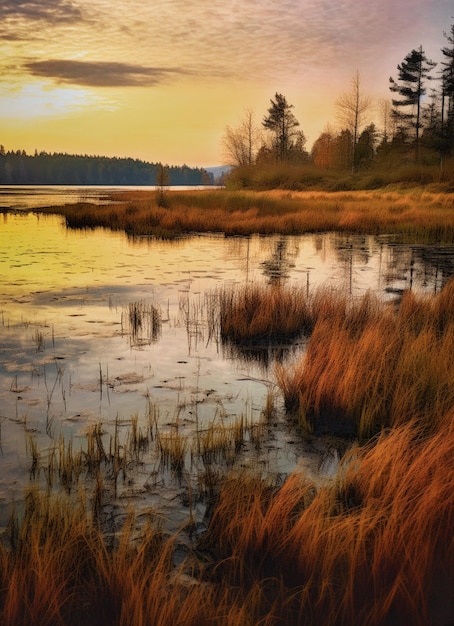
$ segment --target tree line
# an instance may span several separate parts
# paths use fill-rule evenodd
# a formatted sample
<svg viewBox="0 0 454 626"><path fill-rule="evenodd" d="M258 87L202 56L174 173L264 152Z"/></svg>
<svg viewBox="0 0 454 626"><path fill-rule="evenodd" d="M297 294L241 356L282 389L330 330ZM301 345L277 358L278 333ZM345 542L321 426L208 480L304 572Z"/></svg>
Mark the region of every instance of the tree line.
<svg viewBox="0 0 454 626"><path fill-rule="evenodd" d="M163 170L165 174L166 185L179 185L192 186L213 184L213 176L203 168L192 168L188 166L165 166L160 163L149 163L138 159L98 156L76 155L61 153L36 152L29 156L24 150L6 151L4 146L0 146L0 184L55 185L87 185L114 186L130 185L135 186L162 185Z"/></svg>
<svg viewBox="0 0 454 626"><path fill-rule="evenodd" d="M422 46L409 52L398 66L396 76L389 79L391 98L374 103L362 90L359 72L354 75L350 89L335 101L337 128L329 124L314 142L310 153L305 149L306 139L291 105L282 94L276 93L260 125L256 123L253 112L246 109L238 126L225 128L222 140L225 162L235 167L281 162L305 163L311 162L318 167L357 170L371 167L374 163L389 164L414 162L425 164L440 163L454 152L454 24L448 34L444 33L446 44L441 48L442 60L438 65L428 58Z"/></svg>

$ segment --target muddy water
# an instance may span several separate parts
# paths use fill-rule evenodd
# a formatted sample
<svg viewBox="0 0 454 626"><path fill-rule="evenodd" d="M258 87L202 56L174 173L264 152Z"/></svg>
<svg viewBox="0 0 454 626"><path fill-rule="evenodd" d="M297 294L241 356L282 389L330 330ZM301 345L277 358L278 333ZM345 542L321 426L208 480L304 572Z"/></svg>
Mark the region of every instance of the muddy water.
<svg viewBox="0 0 454 626"><path fill-rule="evenodd" d="M338 235L332 233L291 237L269 237L229 238L207 235L169 242L143 238L132 240L123 234L99 229L85 232L67 230L61 217L17 212L0 215L0 506L0 525L6 524L11 500L19 500L30 479L31 440L44 455L62 437L83 448L88 426L101 423L107 435L120 423L126 432L134 414L143 425L152 410L162 432L175 429L188 436L211 425L225 425L242 415L247 423L259 422L268 392L274 390L273 358L240 357L223 347L207 321L207 296L218 286L248 281L271 282L280 279L302 286L309 294L323 284L359 297L370 289L385 299L397 298L404 288L434 294L453 273L454 249L396 245L387 237ZM262 463L269 471L284 474L300 463L311 472L333 473L337 458L328 444L306 444L285 420L277 395L278 414L266 435L268 442L259 454L250 446L244 448L242 464ZM166 505L171 516L180 488L171 480L150 483L156 472L156 459L144 459L140 472L130 479L128 497L134 492L138 506ZM304 347L303 341L280 356L291 361ZM139 325L134 320L145 312ZM182 519L186 513L178 506Z"/></svg>

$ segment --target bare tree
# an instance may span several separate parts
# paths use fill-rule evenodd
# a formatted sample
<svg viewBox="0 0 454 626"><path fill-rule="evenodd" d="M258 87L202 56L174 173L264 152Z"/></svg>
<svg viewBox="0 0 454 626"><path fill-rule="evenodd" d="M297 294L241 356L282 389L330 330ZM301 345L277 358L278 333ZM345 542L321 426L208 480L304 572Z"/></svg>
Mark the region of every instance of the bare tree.
<svg viewBox="0 0 454 626"><path fill-rule="evenodd" d="M260 129L255 123L253 110L245 109L241 120L238 127L234 128L227 126L222 139L223 153L226 164L235 166L250 165L254 163L259 143L261 139L261 133Z"/></svg>
<svg viewBox="0 0 454 626"><path fill-rule="evenodd" d="M360 87L360 76L357 70L352 80L352 87L350 91L340 96L335 104L337 109L337 116L340 123L351 133L353 145L352 154L352 170L354 171L356 167L356 150L360 132L365 120L365 114L371 106L372 102L371 98L363 94Z"/></svg>
<svg viewBox="0 0 454 626"><path fill-rule="evenodd" d="M392 113L392 105L390 100L385 98L381 98L377 104L377 110L379 121L381 128L381 133L382 143L385 144L391 139L393 138L395 131L396 121Z"/></svg>
<svg viewBox="0 0 454 626"><path fill-rule="evenodd" d="M170 179L169 170L168 166L164 166L162 163L158 163L157 167L156 180L157 183L156 188L157 204L161 207L167 207L168 203L167 199L166 190L170 183Z"/></svg>

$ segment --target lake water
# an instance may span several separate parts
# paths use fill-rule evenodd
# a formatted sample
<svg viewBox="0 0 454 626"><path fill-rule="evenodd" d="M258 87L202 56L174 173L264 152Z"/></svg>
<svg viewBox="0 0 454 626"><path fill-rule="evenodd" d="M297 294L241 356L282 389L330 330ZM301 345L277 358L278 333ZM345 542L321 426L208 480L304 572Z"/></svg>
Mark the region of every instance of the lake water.
<svg viewBox="0 0 454 626"><path fill-rule="evenodd" d="M43 458L62 437L83 448L88 426L101 423L105 437L120 425L126 433L134 415L144 428L152 410L162 432L176 431L190 438L195 430L232 424L241 415L249 424L260 423L268 392L275 392L273 354L258 359L255 352L240 355L221 343L207 321L208 299L215 289L223 285L273 281L279 278L303 287L309 295L321 285L345 291L354 299L371 290L387 300L397 298L406 288L429 294L438 292L454 272L454 247L406 246L393 243L392 238L328 233L291 237L273 236L231 237L204 235L168 242L149 238L130 239L123 233L102 230L82 231L68 230L62 217L35 213L31 209L89 197L99 203L107 190L16 188L8 195L7 189L0 190L1 206L17 209L0 217L0 525L6 525L12 500L20 501L25 487L30 483L30 447L33 440ZM267 445L258 452L250 442L242 447L242 465L262 463L265 470L283 475L300 463L311 472L332 470L329 444L304 442L286 421L277 393L277 415L265 433ZM158 484L150 478L156 475L157 459L145 456L123 492L139 507L164 506L169 516L186 514L181 503L181 483L169 477ZM303 340L279 356L286 362L296 358L305 347ZM149 323L136 327L131 323L131 311L145 311ZM153 326L149 312L154 311L159 321Z"/></svg>

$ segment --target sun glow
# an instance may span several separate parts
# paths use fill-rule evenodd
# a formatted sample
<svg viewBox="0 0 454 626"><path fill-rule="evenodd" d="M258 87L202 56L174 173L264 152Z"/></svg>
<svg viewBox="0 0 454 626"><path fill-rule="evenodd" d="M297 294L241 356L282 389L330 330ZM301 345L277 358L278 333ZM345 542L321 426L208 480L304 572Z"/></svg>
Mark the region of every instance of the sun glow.
<svg viewBox="0 0 454 626"><path fill-rule="evenodd" d="M23 119L27 120L45 117L59 117L89 108L95 105L99 107L105 100L88 89L80 87L51 86L44 83L33 84L23 85L19 89L11 91L2 97L0 104L0 114L3 119Z"/></svg>

